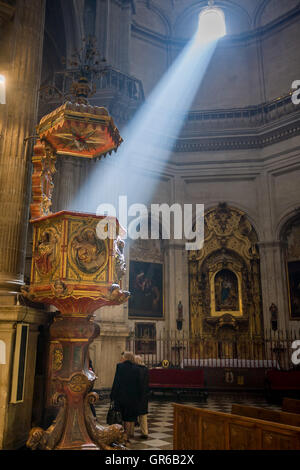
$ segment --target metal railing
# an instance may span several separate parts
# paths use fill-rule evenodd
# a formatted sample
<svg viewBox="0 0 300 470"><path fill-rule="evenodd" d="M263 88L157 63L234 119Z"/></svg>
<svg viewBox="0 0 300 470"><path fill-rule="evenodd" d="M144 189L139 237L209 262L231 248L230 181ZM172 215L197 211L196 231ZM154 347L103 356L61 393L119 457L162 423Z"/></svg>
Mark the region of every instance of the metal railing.
<svg viewBox="0 0 300 470"><path fill-rule="evenodd" d="M218 110L207 110L191 111L185 115L185 126L190 125L194 122L198 127L200 123L202 131L203 131L207 128L234 129L240 128L245 129L257 128L268 123L270 123L294 113L299 113L299 107L295 106L292 101L292 93L288 93L288 94L272 101L253 106L238 108Z"/></svg>
<svg viewBox="0 0 300 470"><path fill-rule="evenodd" d="M112 67L105 67L102 74L93 81L97 91L95 96L103 90L111 90L119 93L123 96L139 103L144 101L144 94L142 82ZM51 101L56 102L61 98L69 95L72 84L75 80L77 71L67 70L69 71L55 72L52 82L46 86L41 88L40 96L43 101Z"/></svg>
<svg viewBox="0 0 300 470"><path fill-rule="evenodd" d="M265 332L264 338L258 337L240 337L233 340L226 339L210 338L200 336L190 336L183 332L173 331L160 333L153 337L142 337L132 334L127 340L126 348L143 357L145 364L149 367L160 367L163 361L168 361L170 366L178 368L205 367L228 367L251 368L261 368L287 370L298 368L292 361L293 350L292 345L294 341L300 339L300 331L275 331L269 330Z"/></svg>

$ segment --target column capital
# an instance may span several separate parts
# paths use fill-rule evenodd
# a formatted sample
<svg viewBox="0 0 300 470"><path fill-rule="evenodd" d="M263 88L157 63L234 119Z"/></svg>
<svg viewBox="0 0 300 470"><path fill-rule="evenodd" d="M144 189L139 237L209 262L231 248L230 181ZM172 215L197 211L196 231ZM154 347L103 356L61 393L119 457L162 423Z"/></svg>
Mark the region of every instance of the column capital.
<svg viewBox="0 0 300 470"><path fill-rule="evenodd" d="M44 324L49 320L47 312L29 307L21 306L0 306L0 330L4 328L5 329L10 325L21 322L27 323L31 325L40 325Z"/></svg>

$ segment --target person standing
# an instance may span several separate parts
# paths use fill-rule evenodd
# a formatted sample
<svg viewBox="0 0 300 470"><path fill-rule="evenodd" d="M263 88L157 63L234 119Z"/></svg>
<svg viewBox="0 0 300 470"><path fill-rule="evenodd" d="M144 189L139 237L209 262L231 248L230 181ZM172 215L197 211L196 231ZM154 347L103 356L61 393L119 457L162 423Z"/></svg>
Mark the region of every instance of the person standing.
<svg viewBox="0 0 300 470"><path fill-rule="evenodd" d="M114 401L116 409L118 409L121 413L125 431L127 437L127 441L129 441L130 437L134 437L134 425L139 413L140 381L140 375L138 366L135 363L135 358L133 353L129 352L123 352L121 362L117 366L113 384L110 396L111 400Z"/></svg>
<svg viewBox="0 0 300 470"><path fill-rule="evenodd" d="M96 411L95 407L93 403L90 403L90 407L93 415L96 419L96 416L97 418ZM92 372L94 372L92 361L93 360L89 359L89 370Z"/></svg>
<svg viewBox="0 0 300 470"><path fill-rule="evenodd" d="M148 413L148 407L149 385L149 372L143 361L141 356L135 356L135 361L138 367L140 376L140 386L139 409L139 413L138 420L141 430L141 436L144 440L148 438L148 421L147 417Z"/></svg>

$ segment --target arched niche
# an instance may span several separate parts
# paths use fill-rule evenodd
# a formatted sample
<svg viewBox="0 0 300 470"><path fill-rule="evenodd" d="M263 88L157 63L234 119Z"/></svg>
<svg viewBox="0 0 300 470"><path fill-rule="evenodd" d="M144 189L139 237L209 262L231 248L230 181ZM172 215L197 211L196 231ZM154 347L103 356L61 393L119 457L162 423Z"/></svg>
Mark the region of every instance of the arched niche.
<svg viewBox="0 0 300 470"><path fill-rule="evenodd" d="M5 365L6 363L6 345L4 341L0 340L0 365Z"/></svg>
<svg viewBox="0 0 300 470"><path fill-rule="evenodd" d="M281 231L280 238L283 243L285 270L287 288L290 320L300 320L300 215L296 215L286 222Z"/></svg>
<svg viewBox="0 0 300 470"><path fill-rule="evenodd" d="M237 336L246 338L262 336L262 317L261 298L260 265L259 255L257 247L258 238L255 230L244 212L223 203L217 207L206 211L204 224L205 236L203 249L189 253L190 328L193 334L209 338L221 336L223 328L230 328Z"/></svg>

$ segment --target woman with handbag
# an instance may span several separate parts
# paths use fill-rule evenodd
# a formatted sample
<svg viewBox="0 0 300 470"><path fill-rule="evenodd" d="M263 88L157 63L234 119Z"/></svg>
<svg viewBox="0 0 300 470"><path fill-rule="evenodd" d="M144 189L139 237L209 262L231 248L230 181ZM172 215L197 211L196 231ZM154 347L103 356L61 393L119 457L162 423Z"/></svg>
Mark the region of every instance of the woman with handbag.
<svg viewBox="0 0 300 470"><path fill-rule="evenodd" d="M115 376L110 397L113 402L114 400L115 409L120 411L124 425L125 432L127 437L127 441L129 441L130 437L134 437L134 425L139 413L140 381L140 375L138 366L135 363L134 354L130 352L124 352L122 355L121 363L117 364Z"/></svg>

